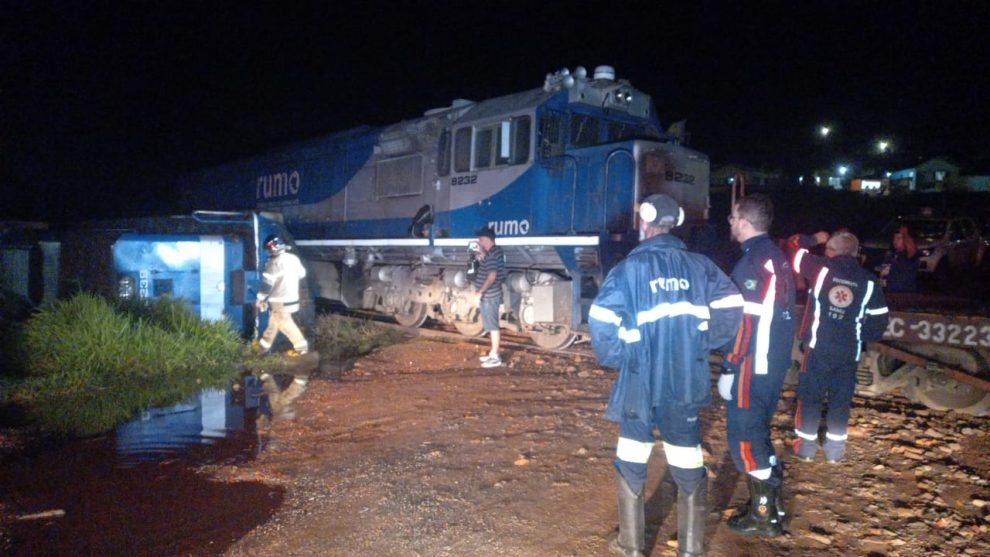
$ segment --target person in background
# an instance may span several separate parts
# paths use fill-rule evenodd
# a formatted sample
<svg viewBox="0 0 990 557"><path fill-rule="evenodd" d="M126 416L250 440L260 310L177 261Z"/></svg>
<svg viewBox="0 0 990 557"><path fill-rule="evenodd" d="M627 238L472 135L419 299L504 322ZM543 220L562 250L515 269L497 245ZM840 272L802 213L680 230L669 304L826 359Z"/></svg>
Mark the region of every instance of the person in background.
<svg viewBox="0 0 990 557"><path fill-rule="evenodd" d="M491 227L485 226L477 233L477 243L481 259L474 277L474 283L479 311L483 326L483 330L488 332L491 340L491 348L490 353L480 358L482 367L489 368L501 366L503 362L500 357L500 341L499 308L502 302L502 286L506 278L505 256L503 251L495 242L495 232Z"/></svg>
<svg viewBox="0 0 990 557"><path fill-rule="evenodd" d="M780 494L783 482L783 469L772 444L770 426L791 361L791 353L795 329L795 286L789 260L767 235L773 219L773 203L767 196L757 194L744 197L735 205L729 218L732 239L740 243L743 255L731 275L745 302L743 319L734 340L725 348L725 362L718 386L719 393L726 402L728 448L738 470L746 476L751 501L727 520L731 530L748 535L778 536L782 533L781 517L784 513Z"/></svg>
<svg viewBox="0 0 990 557"><path fill-rule="evenodd" d="M793 239L799 247L794 257L793 269L808 280L812 288L806 313L811 311L812 321L803 338L805 353L799 375L795 421L794 455L801 461L812 461L816 454L822 403L826 402L826 433L823 445L826 462L838 463L845 454L848 422L856 381L856 370L864 342L879 341L887 327L889 312L876 276L861 267L857 259L859 241L852 233L844 232L831 235L823 231L813 237L799 236ZM806 248L825 242L825 257L813 255Z"/></svg>
<svg viewBox="0 0 990 557"><path fill-rule="evenodd" d="M270 309L268 324L261 338L257 341L256 348L262 353L269 353L279 332L284 333L294 347L286 354L291 357L302 355L308 352L308 342L293 319L293 314L299 310L299 283L306 275L306 271L298 257L287 251L288 247L279 235L268 235L263 244L269 257L263 272L261 285L254 304L260 310Z"/></svg>
<svg viewBox="0 0 990 557"><path fill-rule="evenodd" d="M906 225L901 225L892 237L892 250L887 253L879 268L879 275L884 285L884 290L889 293L906 292L915 292L917 288L917 279L919 264L916 244Z"/></svg>
<svg viewBox="0 0 990 557"><path fill-rule="evenodd" d="M608 273L588 313L593 348L601 365L620 369L606 408L605 418L620 423L615 461L619 520L618 533L609 540L609 549L620 556L633 557L645 555L644 493L648 463L655 441L654 428L660 429L669 472L677 486L678 556L691 557L703 556L707 512L707 475L702 454L699 409L710 404L712 386L708 357L710 349L723 346L734 336L742 316L743 298L731 280L707 257L687 251L683 242L669 232L684 221L684 212L670 196L653 193L639 207L641 243Z"/></svg>

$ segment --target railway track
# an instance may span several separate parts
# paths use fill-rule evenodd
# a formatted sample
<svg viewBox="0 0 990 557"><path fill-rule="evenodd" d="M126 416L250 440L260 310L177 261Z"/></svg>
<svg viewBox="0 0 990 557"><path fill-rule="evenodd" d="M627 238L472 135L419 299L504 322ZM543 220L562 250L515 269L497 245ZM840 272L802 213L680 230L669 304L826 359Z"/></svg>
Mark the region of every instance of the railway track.
<svg viewBox="0 0 990 557"><path fill-rule="evenodd" d="M321 308L320 313L330 313L338 316L361 320L372 321L379 325L401 331L405 334L454 342L468 342L487 347L490 341L484 335L472 336L465 335L453 327L449 327L435 321L429 320L419 327L407 327L397 323L390 317L375 312L357 309L335 307ZM501 342L504 347L536 354L552 354L586 358L594 356L593 351L587 340L579 339L569 347L560 349L550 349L534 344L530 336L526 334L516 332L510 329L503 328Z"/></svg>

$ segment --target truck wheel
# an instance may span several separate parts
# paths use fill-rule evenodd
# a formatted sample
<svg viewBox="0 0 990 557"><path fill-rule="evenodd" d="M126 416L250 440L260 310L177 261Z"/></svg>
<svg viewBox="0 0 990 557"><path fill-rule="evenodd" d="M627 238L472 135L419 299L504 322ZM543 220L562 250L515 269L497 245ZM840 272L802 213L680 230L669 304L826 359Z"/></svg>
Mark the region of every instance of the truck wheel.
<svg viewBox="0 0 990 557"><path fill-rule="evenodd" d="M417 328L423 325L427 318L427 305L423 303L408 302L403 310L396 312L393 316L398 323L404 327Z"/></svg>
<svg viewBox="0 0 990 557"><path fill-rule="evenodd" d="M474 321L455 321L454 324L456 329L463 335L469 337L480 337L483 333L483 324L480 317L476 317Z"/></svg>
<svg viewBox="0 0 990 557"><path fill-rule="evenodd" d="M553 329L546 329L539 331L530 331L529 335L534 342L539 346L546 349L562 349L571 345L576 340L577 335L573 333L569 327L561 325Z"/></svg>
<svg viewBox="0 0 990 557"><path fill-rule="evenodd" d="M902 389L904 393L910 400L921 403L930 408L937 410L953 410L964 414L983 415L990 413L990 393L971 385L960 382L936 371L926 370L915 374Z"/></svg>

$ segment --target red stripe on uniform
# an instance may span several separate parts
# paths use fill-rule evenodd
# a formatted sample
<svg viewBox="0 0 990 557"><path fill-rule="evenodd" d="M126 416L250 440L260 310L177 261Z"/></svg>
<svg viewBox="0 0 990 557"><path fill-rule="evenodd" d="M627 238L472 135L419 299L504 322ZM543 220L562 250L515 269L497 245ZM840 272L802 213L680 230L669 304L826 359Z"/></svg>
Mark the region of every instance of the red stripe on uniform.
<svg viewBox="0 0 990 557"><path fill-rule="evenodd" d="M751 443L747 441L740 441L740 451L742 459L744 463L745 470L747 473L756 469L756 463L751 451Z"/></svg>
<svg viewBox="0 0 990 557"><path fill-rule="evenodd" d="M750 314L745 314L743 319L742 326L744 330L744 335L742 341L742 345L740 351L745 350L749 345L752 328L752 322Z"/></svg>
<svg viewBox="0 0 990 557"><path fill-rule="evenodd" d="M745 358L740 368L738 393L738 408L748 408L750 400L749 400L752 365L752 358Z"/></svg>
<svg viewBox="0 0 990 557"><path fill-rule="evenodd" d="M801 414L802 402L798 399L795 412L795 428L800 430L801 424Z"/></svg>

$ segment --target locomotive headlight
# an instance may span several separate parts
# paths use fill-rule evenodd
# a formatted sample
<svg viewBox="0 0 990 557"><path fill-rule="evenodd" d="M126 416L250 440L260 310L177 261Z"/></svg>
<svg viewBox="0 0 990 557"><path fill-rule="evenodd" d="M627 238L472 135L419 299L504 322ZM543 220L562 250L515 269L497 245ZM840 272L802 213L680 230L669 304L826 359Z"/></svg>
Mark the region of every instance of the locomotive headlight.
<svg viewBox="0 0 990 557"><path fill-rule="evenodd" d="M118 289L117 294L120 299L125 300L129 300L134 296L135 286L134 279L129 276L122 276L118 281Z"/></svg>

